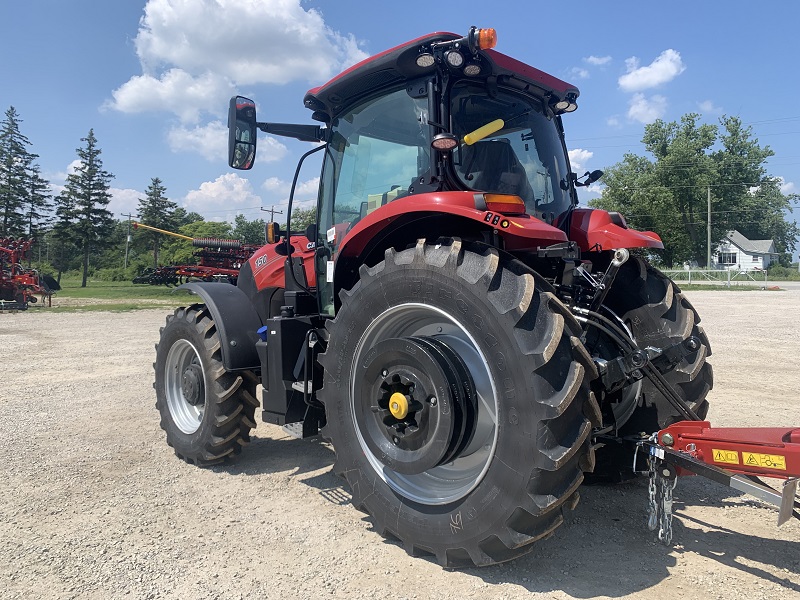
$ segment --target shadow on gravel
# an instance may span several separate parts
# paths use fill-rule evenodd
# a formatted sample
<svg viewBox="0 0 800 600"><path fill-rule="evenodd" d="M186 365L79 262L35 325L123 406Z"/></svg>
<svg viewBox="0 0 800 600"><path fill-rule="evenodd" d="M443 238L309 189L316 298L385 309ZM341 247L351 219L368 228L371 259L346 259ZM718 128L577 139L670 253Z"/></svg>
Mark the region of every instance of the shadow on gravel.
<svg viewBox="0 0 800 600"><path fill-rule="evenodd" d="M689 482L680 493L675 505L673 547L663 546L646 526L647 485L643 479L616 486L581 487L581 503L552 538L535 544L531 553L513 562L484 569L472 569L468 571L491 585L515 583L533 592L563 591L577 598L592 598L598 596L618 597L649 589L669 577L672 570L680 572L683 554L694 554L783 587L790 592L800 592L800 586L753 564L769 565L795 573L800 569L800 557L794 542L759 537L720 527L686 516L683 509L687 505L701 505L719 508L721 518L727 507L741 507L729 499L740 494L700 480ZM769 522L777 516L773 509L764 508L764 518ZM711 530L706 532L685 526L683 520Z"/></svg>
<svg viewBox="0 0 800 600"><path fill-rule="evenodd" d="M717 508L722 518L726 510L741 507L741 501L731 502L740 493L697 479L681 479L676 493L673 548L662 545L646 527L647 480L641 479L617 485L585 486L581 488L581 502L552 537L534 544L530 553L512 562L486 568L462 570L492 586L517 584L532 592L564 592L576 598L618 597L652 588L670 576L671 570L681 570L682 555L692 553L783 587L788 591L800 593L800 586L759 567L756 563L796 572L800 569L796 543L752 536L686 516L684 507L701 505ZM289 472L301 482L317 490L324 499L336 505L347 506L351 498L348 488L330 470L336 456L330 446L317 439L308 440L255 438L236 461L214 468L232 475L254 475ZM395 540L384 540L375 534L374 544L382 543L400 547ZM776 515L770 508L764 508L764 519L771 522ZM683 521L711 530L706 532L684 525Z"/></svg>
<svg viewBox="0 0 800 600"><path fill-rule="evenodd" d="M318 438L300 440L289 437L277 439L253 436L251 442L236 459L212 468L216 470L234 475L259 475L290 471L294 471L294 476L303 474L332 466L335 456L332 449ZM335 477L331 475L332 480L336 481Z"/></svg>

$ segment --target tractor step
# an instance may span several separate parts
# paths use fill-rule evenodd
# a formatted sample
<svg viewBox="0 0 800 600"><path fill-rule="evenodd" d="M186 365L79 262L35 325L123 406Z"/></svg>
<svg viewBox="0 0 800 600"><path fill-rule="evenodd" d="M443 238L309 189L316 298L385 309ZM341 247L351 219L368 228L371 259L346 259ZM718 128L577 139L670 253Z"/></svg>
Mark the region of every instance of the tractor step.
<svg viewBox="0 0 800 600"><path fill-rule="evenodd" d="M302 421L284 424L282 428L288 434L297 439L305 439L317 436L319 431L319 430L317 421L307 419Z"/></svg>

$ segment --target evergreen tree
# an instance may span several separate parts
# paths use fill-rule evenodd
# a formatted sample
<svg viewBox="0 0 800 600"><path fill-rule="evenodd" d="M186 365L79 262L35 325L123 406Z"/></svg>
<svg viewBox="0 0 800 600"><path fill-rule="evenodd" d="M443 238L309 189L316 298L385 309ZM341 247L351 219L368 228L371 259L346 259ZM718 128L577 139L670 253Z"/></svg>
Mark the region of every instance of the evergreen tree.
<svg viewBox="0 0 800 600"><path fill-rule="evenodd" d="M141 223L164 230L173 231L180 225L176 216L177 204L171 201L165 197L166 188L162 185L162 181L157 177L151 179L151 183L146 192L146 197L139 200L138 211ZM142 238L147 239L153 251L153 267L158 268L159 251L164 234L145 230L142 233Z"/></svg>
<svg viewBox="0 0 800 600"><path fill-rule="evenodd" d="M2 212L0 226L0 236L15 236L22 235L35 236L45 222L52 207L49 192L49 183L41 177L39 166L35 162L39 156L30 152L27 147L32 143L21 133L19 125L22 121L12 105L5 113L5 118L0 125L0 211Z"/></svg>
<svg viewBox="0 0 800 600"><path fill-rule="evenodd" d="M106 208L111 199L109 182L114 176L104 169L94 132L90 129L88 136L80 140L87 144L76 151L80 160L75 172L68 175L66 185L62 193L56 199L57 208L56 213L57 217L56 232L61 240L70 242L80 249L83 259L82 263L83 274L81 287L86 287L91 251L100 249L108 244L108 237L114 226L112 213Z"/></svg>

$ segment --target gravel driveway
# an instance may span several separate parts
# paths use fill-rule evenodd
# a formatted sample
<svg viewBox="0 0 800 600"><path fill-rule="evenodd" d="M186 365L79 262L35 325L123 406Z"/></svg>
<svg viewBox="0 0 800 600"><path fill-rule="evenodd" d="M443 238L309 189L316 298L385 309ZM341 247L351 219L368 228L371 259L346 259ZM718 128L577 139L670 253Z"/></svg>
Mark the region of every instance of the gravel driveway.
<svg viewBox="0 0 800 600"><path fill-rule="evenodd" d="M0 598L359 598L400 600L404 598L664 598L749 599L800 598L800 524L796 520L776 529L777 511L754 499L697 478L680 479L677 489L674 547L660 545L645 527L646 485L641 481L613 487L583 487L581 503L552 538L536 544L534 552L512 563L484 569L446 571L430 561L415 559L371 530L368 518L348 504L349 493L331 473L333 452L324 442L291 440L280 428L260 423L242 456L229 465L203 470L179 461L165 443L154 405L152 382L153 347L167 309L120 313L102 312L57 314L39 308L18 314L0 314L0 344L3 368L0 386ZM783 292L689 292L711 340L716 381L709 418L716 426L800 426L800 289Z"/></svg>

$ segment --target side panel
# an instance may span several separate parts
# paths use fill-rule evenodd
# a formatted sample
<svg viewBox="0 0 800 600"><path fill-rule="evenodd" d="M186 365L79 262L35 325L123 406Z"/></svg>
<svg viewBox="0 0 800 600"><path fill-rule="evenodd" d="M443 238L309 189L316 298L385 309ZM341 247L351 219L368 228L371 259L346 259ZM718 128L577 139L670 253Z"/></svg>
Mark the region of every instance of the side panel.
<svg viewBox="0 0 800 600"><path fill-rule="evenodd" d="M571 215L569 234L570 241L576 241L582 251L601 251L624 248L640 248L644 247L663 248L663 244L660 238L656 233L648 231L643 232L625 228L613 222L609 213L603 210L580 208L574 210Z"/></svg>
<svg viewBox="0 0 800 600"><path fill-rule="evenodd" d="M255 345L259 338L257 331L263 324L247 295L236 287L227 283L215 282L208 283L193 282L180 285L175 290L187 290L201 297L204 304L208 307L220 337L222 360L225 369L229 371L244 370L260 370L260 362Z"/></svg>
<svg viewBox="0 0 800 600"><path fill-rule="evenodd" d="M284 276L284 267L286 255L282 253L283 242L275 244L265 245L253 254L248 261L253 273L256 289L261 290L271 287L285 287ZM303 258L305 271L309 287L316 287L316 278L314 267L315 242L302 235L291 236L291 242L293 250L293 256Z"/></svg>

